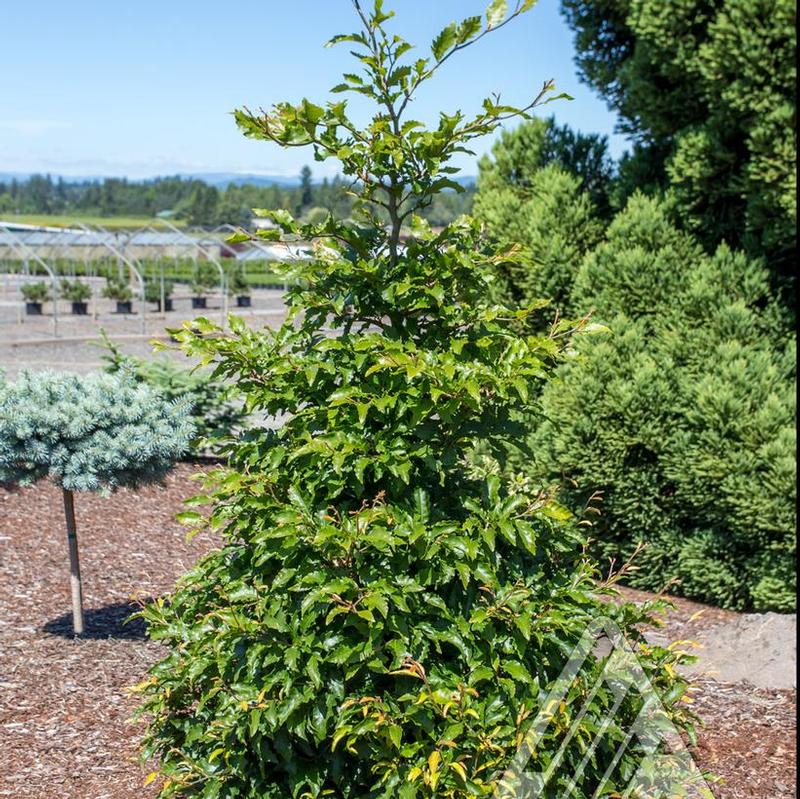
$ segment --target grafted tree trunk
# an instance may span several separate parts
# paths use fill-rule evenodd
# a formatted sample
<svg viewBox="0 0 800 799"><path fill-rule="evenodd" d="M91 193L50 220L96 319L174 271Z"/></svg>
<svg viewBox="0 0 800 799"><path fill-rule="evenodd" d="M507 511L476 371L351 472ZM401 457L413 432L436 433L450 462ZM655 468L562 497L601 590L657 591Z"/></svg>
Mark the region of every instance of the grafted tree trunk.
<svg viewBox="0 0 800 799"><path fill-rule="evenodd" d="M82 593L82 586L80 572L79 556L75 517L73 491L63 489L63 493L67 530L70 566L70 576L72 603L73 625L74 635L81 635L84 631L84 623Z"/></svg>

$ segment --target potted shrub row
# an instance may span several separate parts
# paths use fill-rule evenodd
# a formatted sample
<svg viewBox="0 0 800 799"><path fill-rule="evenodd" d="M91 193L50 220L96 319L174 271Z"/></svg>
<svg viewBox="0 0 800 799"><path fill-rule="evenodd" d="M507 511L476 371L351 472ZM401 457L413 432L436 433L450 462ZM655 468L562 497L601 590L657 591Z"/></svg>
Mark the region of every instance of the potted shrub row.
<svg viewBox="0 0 800 799"><path fill-rule="evenodd" d="M79 280L62 279L59 284L58 295L71 302L73 315L86 315L88 311L87 301L91 296L91 289L89 285ZM26 302L26 315L41 315L43 303L53 299L49 286L43 281L28 284L21 286L21 292Z"/></svg>
<svg viewBox="0 0 800 799"><path fill-rule="evenodd" d="M219 275L216 269L212 264L206 263L199 263L195 269L191 286L192 294L191 300L193 309L205 309L207 306L207 295L211 293L213 289L219 286Z"/></svg>
<svg viewBox="0 0 800 799"><path fill-rule="evenodd" d="M72 303L72 314L84 315L88 313L88 301L92 294L91 287L81 280L62 279L59 284L58 295ZM207 297L218 284L218 274L210 265L203 265L196 271L191 285L193 309L206 309ZM119 278L110 277L103 291L103 297L116 301L116 313L129 314L133 312L133 302L134 294L129 284ZM21 292L26 302L26 314L31 315L41 315L43 303L52 300L50 287L43 281L22 285ZM250 287L240 266L228 274L228 293L236 298L236 307L251 307ZM145 301L156 305L157 310L161 310L162 287L160 280L145 281ZM163 281L164 311L172 311L174 283L170 281Z"/></svg>
<svg viewBox="0 0 800 799"><path fill-rule="evenodd" d="M251 307L251 302L250 287L246 279L243 266L238 265L231 270L228 276L228 291L230 295L236 297L236 303L237 307Z"/></svg>
<svg viewBox="0 0 800 799"><path fill-rule="evenodd" d="M92 294L91 287L86 283L76 279L74 280L62 279L59 285L59 293L65 299L71 302L72 313L75 315L87 315L88 311L88 300Z"/></svg>
<svg viewBox="0 0 800 799"><path fill-rule="evenodd" d="M150 303L154 303L159 311L161 310L162 285L160 280L147 280L145 283L145 300ZM169 281L164 281L163 285L164 307L165 311L173 311L173 301L171 296L174 286L173 282Z"/></svg>

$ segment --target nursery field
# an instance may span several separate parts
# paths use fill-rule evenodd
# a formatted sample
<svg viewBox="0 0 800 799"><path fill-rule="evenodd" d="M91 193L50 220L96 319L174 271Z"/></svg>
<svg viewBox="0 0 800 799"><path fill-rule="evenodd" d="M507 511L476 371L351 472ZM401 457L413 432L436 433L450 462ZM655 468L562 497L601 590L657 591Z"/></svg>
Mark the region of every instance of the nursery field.
<svg viewBox="0 0 800 799"><path fill-rule="evenodd" d="M107 499L83 493L76 504L82 558L88 635L79 641L71 637L68 578L60 491L46 482L23 490L0 490L0 742L4 756L0 796L21 799L144 799L155 795L155 784L144 787L149 769L137 762L138 725L129 721L135 702L125 690L142 679L148 666L164 653L159 645L146 640L141 623L122 624L139 600L164 594L195 559L216 543L202 534L188 544L173 517L181 508L181 501L197 491L191 477L201 467L181 463L160 488L152 487L133 493L124 489ZM703 671L717 671L717 678L701 677L694 705L707 722L694 753L700 765L718 773L725 781L713 788L717 799L788 799L795 796L795 699L788 653L776 664L775 652L788 652L792 645L786 624L775 626L775 614L746 617L680 600L664 631L669 638L690 638L709 642ZM745 641L739 671L731 671L724 652L736 647L735 636L756 626L762 639L764 656ZM646 594L630 591L630 599L642 599Z"/></svg>
<svg viewBox="0 0 800 799"><path fill-rule="evenodd" d="M206 311L192 310L188 288L181 286L174 293L174 310L162 315L150 309L144 321L144 332L137 302L134 314L120 314L115 312L113 300L96 298L88 316L77 316L70 313L69 304L63 301L59 308L58 336L54 338L52 317L49 307L42 316L18 318L16 306L11 298L12 291L0 285L0 369L12 380L22 369L29 368L36 371L44 369L67 370L82 373L103 367L101 348L97 346L101 328L107 332L127 354L145 356L152 354L152 339L168 339L165 329L180 327L186 319L194 318L201 313L216 322L220 321L222 305L220 296L209 296ZM285 316L283 292L277 289L257 289L252 292L252 306L240 309L231 301L230 311L242 316L254 327L277 326ZM97 319L91 315L96 305Z"/></svg>
<svg viewBox="0 0 800 799"><path fill-rule="evenodd" d="M146 226L158 227L161 223L157 218L138 216L113 216L83 215L68 214L64 215L52 214L17 214L4 216L3 220L9 223L57 227L69 227L79 223L90 225L97 225L110 229L134 229ZM177 219L169 221L177 227L182 227L186 224L184 220Z"/></svg>
<svg viewBox="0 0 800 799"><path fill-rule="evenodd" d="M557 60L553 9L535 18L536 0L476 0L470 17L436 22L444 2L396 16L392 0L351 0L357 32L337 34L339 13L263 27L267 94L243 96L230 115L238 128L284 176L304 162L298 181L221 172L148 179L17 177L0 175L0 208L30 225L0 223L0 799L357 799L592 798L795 799L796 745L796 10L789 1L562 0L556 4L573 39L572 68ZM298 61L316 86L328 72L286 28L316 35L336 22L325 48L344 44L354 61L325 98L299 100L285 65ZM98 164L148 164L127 112L146 124L147 103L107 104L95 131L128 131L105 156L100 141L83 142ZM200 132L214 137L215 123L170 128L158 102L153 170L186 138L201 168ZM52 139L38 157L82 164L67 135ZM70 58L35 43L23 49L57 66L29 72L60 75ZM412 119L432 81L446 109ZM238 86L255 64L245 45L230 77ZM537 40L550 44L541 64L514 56L512 45L535 51ZM180 64L195 76L190 54L155 67L170 80ZM582 90L591 90L613 116L601 125ZM517 24L532 28L504 41L497 32ZM77 42L71 14L58 41ZM573 101L575 127L565 121L565 101ZM39 131L26 120L5 132ZM583 89L567 95L571 74Z"/></svg>

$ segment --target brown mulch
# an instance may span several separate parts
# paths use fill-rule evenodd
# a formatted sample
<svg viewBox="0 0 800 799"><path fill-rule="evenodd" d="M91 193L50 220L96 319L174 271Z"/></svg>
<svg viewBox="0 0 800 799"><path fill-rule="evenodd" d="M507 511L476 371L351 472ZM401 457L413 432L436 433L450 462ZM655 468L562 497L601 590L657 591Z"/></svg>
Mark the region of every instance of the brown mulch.
<svg viewBox="0 0 800 799"><path fill-rule="evenodd" d="M742 684L727 684L703 679L696 684L701 689L694 695L694 709L705 725L698 733L698 745L692 751L695 760L704 769L714 772L722 778L720 785L712 787L715 796L727 799L788 799L796 797L796 691L762 689Z"/></svg>
<svg viewBox="0 0 800 799"><path fill-rule="evenodd" d="M177 577L215 542L200 535L187 545L182 528L173 519L183 499L198 491L189 479L200 467L183 463L168 477L164 488L151 487L135 493L123 490L108 498L82 494L75 497L89 635L79 640L72 638L66 548L61 493L46 482L28 489L0 492L0 796L21 799L149 799L156 791L142 786L147 772L137 761L138 727L128 722L135 702L124 689L141 680L148 666L164 653L160 646L145 639L142 625L121 623L136 608L135 597L152 597L169 591ZM717 799L789 799L795 797L795 692L755 689L745 684L728 685L704 679L695 695L695 706L706 722L694 753L701 767L719 773L726 782L713 788ZM704 626L733 618L736 614L711 608L690 622L700 605L677 599L678 608L667 624L670 638L686 638ZM626 597L639 600L650 595L624 588Z"/></svg>
<svg viewBox="0 0 800 799"><path fill-rule="evenodd" d="M184 499L200 490L189 478L199 467L181 464L168 476L164 487L149 487L135 493L124 489L107 498L89 494L76 494L75 501L88 636L78 641L71 636L69 576L61 491L46 483L13 492L0 491L0 750L3 756L0 796L21 799L144 799L155 792L142 787L146 772L137 762L136 728L128 722L134 705L124 689L141 680L146 669L164 652L160 646L145 639L142 624L122 624L137 607L133 597L153 597L170 590L176 580L211 544L200 536L186 545L183 530L172 518Z"/></svg>
<svg viewBox="0 0 800 799"><path fill-rule="evenodd" d="M669 596L665 597L676 607L669 615L669 626L671 637L691 638L693 634L706 629L713 625L733 620L739 615L737 612L703 604L682 597ZM625 586L617 586L624 599L637 603L653 599L654 594Z"/></svg>

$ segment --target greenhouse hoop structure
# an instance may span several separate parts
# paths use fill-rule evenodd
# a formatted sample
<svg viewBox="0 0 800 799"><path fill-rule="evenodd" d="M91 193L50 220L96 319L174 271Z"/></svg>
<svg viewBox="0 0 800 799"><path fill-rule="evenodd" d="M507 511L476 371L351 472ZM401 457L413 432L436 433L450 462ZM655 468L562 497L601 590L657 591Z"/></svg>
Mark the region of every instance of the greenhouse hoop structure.
<svg viewBox="0 0 800 799"><path fill-rule="evenodd" d="M248 288L288 289L288 282L276 265L313 258L309 242L264 242L254 236L247 242L228 243L229 236L242 230L231 225L221 225L212 230L184 229L164 220L147 221L139 227L114 229L83 220L68 221L65 226L26 224L7 217L0 220L0 325L16 324L22 337L89 338L99 325L112 324L120 335L146 336L163 329L170 313L182 313L178 305L191 301L192 317L208 306L210 315L218 313L219 324L226 329L234 271L240 272ZM79 320L92 320L89 326ZM206 306L206 295L213 301ZM255 314L271 311L253 310Z"/></svg>
<svg viewBox="0 0 800 799"><path fill-rule="evenodd" d="M53 306L53 336L58 336L58 312L57 303L58 281L56 273L36 251L28 245L24 238L16 234L7 226L0 222L0 259L3 263L15 261L20 262L20 275L29 273L29 261L33 261L41 268L50 279L54 299ZM17 316L18 323L22 324L22 303L17 306L18 311ZM4 269L4 273L7 279L9 273ZM10 253L14 254L15 258L9 258Z"/></svg>
<svg viewBox="0 0 800 799"><path fill-rule="evenodd" d="M251 269L259 268L267 279L267 285L277 285L269 263L286 260L287 253L255 241L244 250L233 250L224 241L224 227L213 231L186 231L162 219L133 230L114 230L78 220L63 227L18 223L8 219L0 219L0 278L3 296L1 304L7 309L5 320L20 325L38 320L51 324L39 328L45 335L62 336L64 317L70 310L63 302L78 294L80 302L73 301L72 313L91 317L96 323L100 317L112 312L102 298L103 279L116 281L127 286L133 294L137 309L119 310L119 300L116 313L126 315L129 322L136 320L145 335L150 317L164 318L173 301L169 295L172 286L189 287L204 269L211 295L219 294L220 322L225 328L229 308L227 258ZM46 283L39 295L29 302L27 285ZM70 284L75 282L85 284L83 290ZM308 257L299 251L290 257ZM188 295L182 292L177 299L186 300ZM218 275L216 283L207 273ZM159 306L149 310L149 303Z"/></svg>

